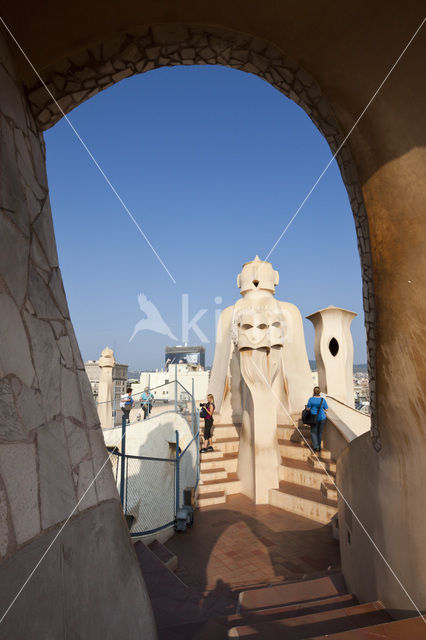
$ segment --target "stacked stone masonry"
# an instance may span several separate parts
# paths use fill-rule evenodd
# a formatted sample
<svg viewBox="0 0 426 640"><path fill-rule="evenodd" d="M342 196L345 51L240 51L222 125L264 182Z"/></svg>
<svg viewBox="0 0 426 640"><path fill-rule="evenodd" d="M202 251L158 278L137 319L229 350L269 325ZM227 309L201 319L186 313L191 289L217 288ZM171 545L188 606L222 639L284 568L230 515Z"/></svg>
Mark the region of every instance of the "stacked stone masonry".
<svg viewBox="0 0 426 640"><path fill-rule="evenodd" d="M367 337L372 419L372 441L377 452L381 447L375 412L375 326L374 297L369 228L362 194L351 154L328 103L314 79L281 51L267 42L247 35L230 33L222 29L212 28L208 31L199 28L170 25L162 25L151 28L144 26L115 38L101 45L82 51L43 73L46 89L36 77L33 85L27 87L27 92L34 116L40 130L44 130L54 125L61 117L86 100L123 79L161 67L181 65L222 65L259 76L295 102L305 111L324 136L336 158L349 196L354 218L361 264L363 283L363 299Z"/></svg>

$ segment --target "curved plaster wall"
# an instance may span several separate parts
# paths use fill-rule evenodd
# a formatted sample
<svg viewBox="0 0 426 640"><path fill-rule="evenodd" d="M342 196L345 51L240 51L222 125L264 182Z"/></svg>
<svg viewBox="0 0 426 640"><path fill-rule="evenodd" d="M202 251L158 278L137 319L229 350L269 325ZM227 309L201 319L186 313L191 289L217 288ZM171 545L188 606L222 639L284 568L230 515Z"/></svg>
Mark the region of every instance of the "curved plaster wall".
<svg viewBox="0 0 426 640"><path fill-rule="evenodd" d="M91 638L156 636L150 602L127 532L109 462L103 467L107 457L96 410L70 319L59 268L49 203L43 140L15 75L10 54L0 34L0 124L1 144L0 167L0 437L0 617L5 612L49 545L54 542L39 567L0 625L0 638ZM56 539L61 526L70 520ZM117 581L119 574L127 579Z"/></svg>

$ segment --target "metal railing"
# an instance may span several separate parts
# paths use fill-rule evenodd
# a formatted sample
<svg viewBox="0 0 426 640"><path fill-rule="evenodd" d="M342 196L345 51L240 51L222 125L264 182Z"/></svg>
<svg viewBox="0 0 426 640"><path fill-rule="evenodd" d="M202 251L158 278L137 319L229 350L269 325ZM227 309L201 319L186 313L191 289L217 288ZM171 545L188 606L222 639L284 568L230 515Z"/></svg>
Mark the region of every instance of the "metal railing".
<svg viewBox="0 0 426 640"><path fill-rule="evenodd" d="M195 421L196 408L194 388L194 378L192 378L192 387L191 392L178 380L177 365L175 365L175 378L158 386L149 387L150 393L166 387L173 387L173 391L172 398L158 397L154 397L153 405L157 402L157 406L164 402L168 405L170 401L170 405L174 408L167 411L179 413L185 416L191 416L191 424L194 425ZM115 427L119 427L121 420L120 402L122 393L118 394L115 386L113 392L113 397L109 400L99 402L96 397L94 398L97 410L103 405L106 405L107 410L112 416L112 422ZM141 401L141 397L144 391L131 394L136 403Z"/></svg>
<svg viewBox="0 0 426 640"><path fill-rule="evenodd" d="M195 405L194 396L178 381L174 380L158 387L174 384L176 392L179 384L185 395L183 399L175 393L174 409L165 411L146 419L143 424L166 413L172 413L182 415L188 420L193 436L182 452L179 440L179 432L175 430L175 442L169 443L170 451L169 457L161 457L126 454L126 434L128 429L133 430L140 421L127 425L124 417L122 422L120 446L108 448L125 516L129 526L131 537L151 534L174 525L177 510L182 506L184 491L187 487L197 489L199 481L199 454L200 446L199 413Z"/></svg>

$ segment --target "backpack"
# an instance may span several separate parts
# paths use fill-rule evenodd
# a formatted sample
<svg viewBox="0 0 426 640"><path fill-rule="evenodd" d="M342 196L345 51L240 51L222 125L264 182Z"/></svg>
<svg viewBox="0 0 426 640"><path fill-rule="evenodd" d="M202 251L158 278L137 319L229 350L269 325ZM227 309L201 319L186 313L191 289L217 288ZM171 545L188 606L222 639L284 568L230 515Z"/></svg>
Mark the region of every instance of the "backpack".
<svg viewBox="0 0 426 640"><path fill-rule="evenodd" d="M304 407L306 408L302 411L301 417L303 424L306 424L310 426L315 426L317 423L319 415L323 402L324 398L321 398L321 401L318 410L317 414L314 415L309 408Z"/></svg>

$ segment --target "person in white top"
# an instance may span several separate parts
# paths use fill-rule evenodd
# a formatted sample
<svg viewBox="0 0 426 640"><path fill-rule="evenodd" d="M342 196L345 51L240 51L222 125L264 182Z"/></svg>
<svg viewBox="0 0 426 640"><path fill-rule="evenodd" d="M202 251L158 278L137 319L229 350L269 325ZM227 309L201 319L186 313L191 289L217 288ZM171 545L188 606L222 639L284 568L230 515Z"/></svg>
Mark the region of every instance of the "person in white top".
<svg viewBox="0 0 426 640"><path fill-rule="evenodd" d="M122 427L125 427L127 421L127 424L130 424L130 411L134 405L134 401L132 395L132 391L131 387L128 387L125 394L121 396L120 407L122 411Z"/></svg>

